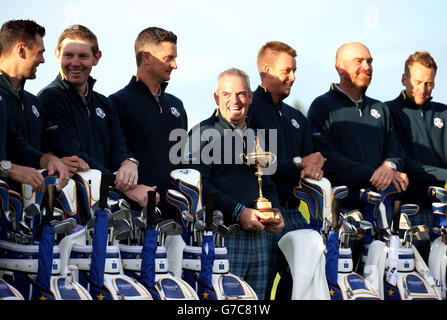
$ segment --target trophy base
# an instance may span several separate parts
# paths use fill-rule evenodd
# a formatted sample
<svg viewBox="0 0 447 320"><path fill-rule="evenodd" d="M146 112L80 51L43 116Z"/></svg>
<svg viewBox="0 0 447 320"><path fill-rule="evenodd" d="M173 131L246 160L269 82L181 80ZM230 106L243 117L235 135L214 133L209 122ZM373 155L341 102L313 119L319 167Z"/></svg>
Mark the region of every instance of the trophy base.
<svg viewBox="0 0 447 320"><path fill-rule="evenodd" d="M260 198L255 201L254 208L259 211L262 215L259 215L259 221L266 226L279 224L279 220L275 217L275 213L273 212L271 202L264 198Z"/></svg>

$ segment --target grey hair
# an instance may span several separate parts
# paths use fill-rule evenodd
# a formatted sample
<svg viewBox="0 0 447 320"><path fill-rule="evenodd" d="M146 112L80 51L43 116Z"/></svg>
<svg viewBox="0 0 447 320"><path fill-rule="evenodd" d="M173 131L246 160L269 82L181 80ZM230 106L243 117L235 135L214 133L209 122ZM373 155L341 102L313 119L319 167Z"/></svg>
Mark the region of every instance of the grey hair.
<svg viewBox="0 0 447 320"><path fill-rule="evenodd" d="M217 82L219 82L223 77L230 76L234 76L238 77L243 78L245 82L248 89L250 90L250 82L249 77L246 72L243 71L237 68L234 68L234 67L220 73L217 78Z"/></svg>

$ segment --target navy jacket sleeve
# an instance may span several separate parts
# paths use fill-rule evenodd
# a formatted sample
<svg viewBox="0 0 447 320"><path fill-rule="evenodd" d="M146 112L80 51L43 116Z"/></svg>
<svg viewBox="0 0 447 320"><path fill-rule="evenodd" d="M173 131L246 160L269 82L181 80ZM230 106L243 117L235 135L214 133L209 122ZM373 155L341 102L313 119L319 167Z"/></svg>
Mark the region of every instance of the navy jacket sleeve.
<svg viewBox="0 0 447 320"><path fill-rule="evenodd" d="M12 120L8 120L7 127L7 132L6 143L15 147L13 148L9 148L10 150L14 150L12 155L6 154L6 159L18 159L14 161L14 162L20 165L27 166L31 166L34 168L40 168L40 160L44 153L38 150L37 150L30 145L18 130L17 131Z"/></svg>
<svg viewBox="0 0 447 320"><path fill-rule="evenodd" d="M308 111L308 119L311 125L314 145L316 150L321 152L323 156L327 158L327 160L323 168L323 170L341 182L345 184L353 186L360 185L369 185L369 180L375 169L361 162L354 161L337 151L331 136L331 127L330 114L328 109L324 102L321 101L317 98L311 105Z"/></svg>
<svg viewBox="0 0 447 320"><path fill-rule="evenodd" d="M110 170L90 156L82 149L76 129L72 120L73 116L69 108L63 103L64 99L60 97L53 90L49 89L41 92L39 96L41 102L46 111L47 121L48 119L47 129L48 147L50 151L61 158L75 155L87 162L90 167L106 173L110 173Z"/></svg>
<svg viewBox="0 0 447 320"><path fill-rule="evenodd" d="M110 98L108 100L111 107L113 116L110 123L110 128L111 136L110 134L111 152L111 164L112 168L120 169L119 168L122 162L129 158L133 156L127 148L126 145L126 140L120 123L118 111L115 105Z"/></svg>

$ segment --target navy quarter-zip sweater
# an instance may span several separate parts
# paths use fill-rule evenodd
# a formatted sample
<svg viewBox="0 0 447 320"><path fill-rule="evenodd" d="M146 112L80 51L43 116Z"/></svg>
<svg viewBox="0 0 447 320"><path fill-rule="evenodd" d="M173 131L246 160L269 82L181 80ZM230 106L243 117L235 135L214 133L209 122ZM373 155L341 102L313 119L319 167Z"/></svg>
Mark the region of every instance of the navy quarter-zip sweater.
<svg viewBox="0 0 447 320"><path fill-rule="evenodd" d="M123 88L109 97L117 107L121 124L128 148L140 163L139 170L139 183L151 186L157 186L157 191L161 197L161 202L165 201L165 192L172 187L170 183L170 172L180 166L172 163L169 158L170 149L178 141L170 141L169 136L172 130L179 129L187 130L187 116L181 100L165 91L167 83L161 86L160 102L158 102L144 82L133 76L127 86Z"/></svg>
<svg viewBox="0 0 447 320"><path fill-rule="evenodd" d="M108 173L118 170L123 161L133 156L127 149L115 107L109 99L93 90L95 80L89 76L88 83L88 93L85 102L75 88L59 74L56 79L41 91L38 95L49 119L47 128L49 149L60 157L76 155L86 161L90 167Z"/></svg>
<svg viewBox="0 0 447 320"><path fill-rule="evenodd" d="M276 144L277 165L277 169L271 180L275 183L278 193L280 202L294 200L299 204L294 195L293 191L295 186L298 186L300 178L300 172L293 162L293 158L297 156L304 157L312 153L313 148L311 131L306 118L300 111L290 106L282 101L275 105L269 92L260 85L253 93L253 102L249 107L248 116L253 127L257 129L265 129L266 151L274 151L273 144ZM277 141L270 141L268 130L277 130Z"/></svg>
<svg viewBox="0 0 447 320"><path fill-rule="evenodd" d="M388 107L383 103L363 94L359 102L355 102L334 84L332 84L330 90L313 101L308 111L308 116L313 132L313 139L316 150L320 151L327 160L323 168L326 177L330 180L332 185L346 185L349 189L348 198L342 203L348 208L359 206L359 196L358 189L372 187L369 180L375 170L386 160L393 161L401 172L403 168L403 152L397 139L392 118Z"/></svg>
<svg viewBox="0 0 447 320"><path fill-rule="evenodd" d="M447 133L446 129L447 119L447 106L441 103L434 102L429 100L419 107L402 91L400 95L395 99L386 103L389 107L395 123L396 131L405 152L405 171L409 177L410 183L404 198L407 201L418 204L424 208L431 208L431 203L428 197L428 186L438 186L443 187L447 179Z"/></svg>
<svg viewBox="0 0 447 320"><path fill-rule="evenodd" d="M235 145L243 146L242 151L244 153L251 152L253 149L247 150L253 142L247 143L247 139L242 135L235 132L237 130L242 133L241 129L236 129L222 117L218 108L211 117L201 122L190 131L190 139L193 135L192 132L196 130L200 130L201 142L191 141L187 144L192 148L191 159L201 159L198 164L193 163L187 167L196 169L200 171L202 176L203 190L203 194L210 192L214 193L215 208L221 210L224 215L224 222L227 224L237 223L239 217L243 210L243 206L253 208L254 202L259 196L259 187L255 173L255 169L246 165L241 162L229 161L228 156L230 153L231 159L239 158L239 151ZM262 175L262 186L263 196L271 202L273 207L279 208L279 202L276 188L268 175ZM211 153L212 162L205 160L204 156L209 154L204 149ZM227 150L229 143L228 136L232 137L231 150ZM248 129L253 129L248 121L246 123ZM210 135L205 134L207 129L210 129ZM214 151L220 152L215 156Z"/></svg>
<svg viewBox="0 0 447 320"><path fill-rule="evenodd" d="M20 134L29 146L35 150L36 157L23 157L17 147L15 139L8 139L6 152L8 155L8 159L15 163L26 166L40 168L40 164L36 159L37 157L39 161L45 150L44 138L45 136L45 116L43 108L41 108L38 98L24 89L25 81L22 82L18 90L13 87L6 73L0 73L0 91L6 103L8 110L8 121L12 123L16 131L15 134Z"/></svg>

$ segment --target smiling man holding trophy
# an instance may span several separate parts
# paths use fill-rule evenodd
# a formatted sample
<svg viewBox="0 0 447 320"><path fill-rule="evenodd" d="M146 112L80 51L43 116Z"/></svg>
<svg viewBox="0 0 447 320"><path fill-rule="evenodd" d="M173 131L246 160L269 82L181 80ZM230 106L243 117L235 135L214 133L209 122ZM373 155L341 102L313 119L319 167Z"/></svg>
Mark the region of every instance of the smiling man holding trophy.
<svg viewBox="0 0 447 320"><path fill-rule="evenodd" d="M275 186L270 179L276 156L272 153L262 151L261 146L265 132L257 133L252 129L246 116L252 97L248 76L241 70L234 68L221 72L217 80L217 87L214 97L218 108L211 117L201 122L190 131L188 145L190 149L188 155L190 166L202 172L203 194L214 192L214 207L224 213L224 224L239 223L240 228L238 232L227 237L225 241L227 247L230 264L230 272L242 277L256 292L259 299L266 299L268 257L266 233L279 233L285 226L279 207L279 202Z"/></svg>

